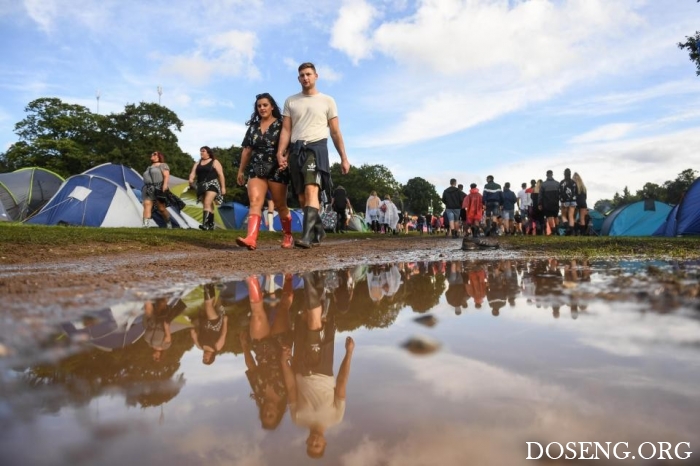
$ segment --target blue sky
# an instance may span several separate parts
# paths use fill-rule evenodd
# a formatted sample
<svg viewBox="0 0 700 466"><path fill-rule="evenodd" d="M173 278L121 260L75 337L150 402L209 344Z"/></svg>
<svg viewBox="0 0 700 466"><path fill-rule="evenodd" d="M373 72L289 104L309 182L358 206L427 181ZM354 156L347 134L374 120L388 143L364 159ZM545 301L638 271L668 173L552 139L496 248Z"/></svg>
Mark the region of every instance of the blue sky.
<svg viewBox="0 0 700 466"><path fill-rule="evenodd" d="M100 90L99 113L120 112L128 102L158 101L157 87L162 85L161 103L175 111L185 124L179 138L182 149L194 155L202 145L226 147L240 144L256 93L268 91L280 102L299 90L295 67L304 60L316 63L319 74L318 89L335 97L350 163L384 164L401 183L419 175L444 190L452 176L465 185L475 182L482 186L488 173L515 186L553 169L558 180L566 167L579 172L589 188L589 201L611 196L627 184L633 192L648 181L662 183L687 168L700 169L700 81L686 53L675 44L700 28L700 7L695 0L293 0L153 0L0 0L0 150L18 140L12 129L31 100L41 97L56 97L97 111L96 90Z"/></svg>

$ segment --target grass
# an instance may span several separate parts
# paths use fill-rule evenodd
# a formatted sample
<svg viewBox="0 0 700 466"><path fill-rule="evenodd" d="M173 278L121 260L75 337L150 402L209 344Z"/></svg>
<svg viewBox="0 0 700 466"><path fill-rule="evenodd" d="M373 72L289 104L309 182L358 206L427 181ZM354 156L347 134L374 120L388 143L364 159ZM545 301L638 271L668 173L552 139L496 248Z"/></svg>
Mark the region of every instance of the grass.
<svg viewBox="0 0 700 466"><path fill-rule="evenodd" d="M230 247L236 236L246 234L240 230L218 230L212 231L148 228L98 228L30 225L4 222L0 224L0 254L16 254L24 248L66 248L75 247L76 253L89 247L91 254L113 250L136 249L157 246L166 249L177 249L177 245L186 243L214 249ZM649 237L550 237L501 237L497 239L505 248L532 254L562 257L624 257L632 256L654 258L700 259L700 237L669 238ZM345 235L328 234L330 238L351 238L356 239L371 238L384 241L399 241L407 236L375 235L371 233L352 232ZM278 240L281 235L277 232L260 232L260 241ZM443 238L438 235L433 237L423 236L440 242ZM409 238L421 238L417 233L409 233Z"/></svg>

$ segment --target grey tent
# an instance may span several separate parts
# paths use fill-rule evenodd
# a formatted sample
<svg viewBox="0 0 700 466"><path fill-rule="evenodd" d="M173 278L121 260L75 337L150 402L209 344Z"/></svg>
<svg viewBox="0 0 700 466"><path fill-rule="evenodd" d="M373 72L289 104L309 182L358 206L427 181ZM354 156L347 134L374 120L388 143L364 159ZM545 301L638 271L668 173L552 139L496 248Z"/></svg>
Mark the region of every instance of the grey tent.
<svg viewBox="0 0 700 466"><path fill-rule="evenodd" d="M28 218L38 211L56 194L64 179L58 175L46 169L35 167L18 169L13 172L0 174L0 201L10 221L22 221Z"/></svg>

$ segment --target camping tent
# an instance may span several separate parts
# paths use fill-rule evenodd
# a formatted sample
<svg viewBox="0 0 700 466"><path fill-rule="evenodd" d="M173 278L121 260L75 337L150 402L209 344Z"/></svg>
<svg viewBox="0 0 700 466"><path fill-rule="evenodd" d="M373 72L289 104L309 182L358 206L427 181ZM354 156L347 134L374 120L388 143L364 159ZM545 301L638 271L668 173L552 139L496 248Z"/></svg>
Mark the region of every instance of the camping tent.
<svg viewBox="0 0 700 466"><path fill-rule="evenodd" d="M14 172L0 174L0 202L9 220L18 221L24 220L40 210L58 190L64 180L58 175L46 169L35 167L18 169Z"/></svg>
<svg viewBox="0 0 700 466"><path fill-rule="evenodd" d="M170 189L175 195L179 197L185 202L186 206L183 210L184 212L199 223L201 223L202 215L202 205L197 203L196 192L190 188L188 182L176 184L171 184ZM218 209L214 203L214 222L217 228L226 228L225 224L220 214L219 207Z"/></svg>
<svg viewBox="0 0 700 466"><path fill-rule="evenodd" d="M61 224L100 227L142 227L142 207L132 190L128 190L105 178L93 175L80 174L73 176L66 180L51 200L34 216L26 221L32 224L54 225Z"/></svg>
<svg viewBox="0 0 700 466"><path fill-rule="evenodd" d="M595 210L588 210L588 214L590 218L590 225L594 232L598 235L602 234L601 233L602 226L605 220L605 215Z"/></svg>
<svg viewBox="0 0 700 466"><path fill-rule="evenodd" d="M224 224L227 229L241 229L249 212L249 208L237 202L230 202L224 203L219 207L219 213Z"/></svg>
<svg viewBox="0 0 700 466"><path fill-rule="evenodd" d="M142 176L133 169L122 165L106 163L82 172L85 174L97 175L110 180L116 183L120 186L126 189L130 188L132 189L141 190L144 184Z"/></svg>
<svg viewBox="0 0 700 466"><path fill-rule="evenodd" d="M650 199L644 200L621 206L617 208L607 216L601 228L601 235L606 236L650 236L663 224L672 207L668 204Z"/></svg>
<svg viewBox="0 0 700 466"><path fill-rule="evenodd" d="M366 224L364 220L361 216L357 214L353 214L349 220L347 227L350 231L369 232L369 228Z"/></svg>
<svg viewBox="0 0 700 466"><path fill-rule="evenodd" d="M295 210L290 209L290 213L292 218L292 232L303 232L303 212ZM274 230L279 232L282 231L282 227L280 218L278 213L275 210L273 220L273 226ZM265 222L267 213L267 209L263 213L263 221L261 222L260 231L268 231L268 227Z"/></svg>
<svg viewBox="0 0 700 466"><path fill-rule="evenodd" d="M685 193L680 203L671 210L665 221L654 234L657 236L673 236L700 235L700 179L696 179Z"/></svg>

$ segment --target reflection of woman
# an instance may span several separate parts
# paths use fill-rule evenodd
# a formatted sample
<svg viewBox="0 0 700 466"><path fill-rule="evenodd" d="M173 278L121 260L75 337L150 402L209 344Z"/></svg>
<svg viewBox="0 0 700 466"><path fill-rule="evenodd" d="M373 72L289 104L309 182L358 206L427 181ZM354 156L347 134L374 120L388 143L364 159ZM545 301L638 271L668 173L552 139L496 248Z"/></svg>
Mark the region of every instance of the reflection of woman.
<svg viewBox="0 0 700 466"><path fill-rule="evenodd" d="M244 171L248 168L248 179L247 188L250 205L248 221L248 229L246 238L237 237L236 241L238 245L252 250L256 249L257 239L261 221L262 207L268 190L277 209L284 234L282 244L282 248L292 248L294 243L291 231L291 225L292 219L286 202L287 194L287 186L290 178L289 169L280 170L276 157L282 126L282 117L278 105L269 93L264 93L256 96L254 110L250 120L246 122L248 129L242 143L243 151L237 177L237 183L242 187L245 183Z"/></svg>
<svg viewBox="0 0 700 466"><path fill-rule="evenodd" d="M171 331L171 322L181 313L180 309L169 306L167 298L161 297L151 301L147 301L144 306L144 320L145 330L143 338L146 342L153 350L153 360L157 362L162 360L163 352L170 348L172 342Z"/></svg>
<svg viewBox="0 0 700 466"><path fill-rule="evenodd" d="M217 160L212 149L207 146L203 146L200 150L200 161L194 164L189 176L189 181L190 185L195 185L196 180L197 201L203 203L203 219L200 229L207 230L214 230L214 225L213 202L221 204L226 193L225 182L223 170L221 163Z"/></svg>
<svg viewBox="0 0 700 466"><path fill-rule="evenodd" d="M224 313L223 307L217 306L214 286L212 284L204 285L204 298L203 303L199 310L194 326L191 331L191 335L195 345L203 351L202 363L209 365L213 363L217 354L223 349L227 333L227 324L228 318Z"/></svg>
<svg viewBox="0 0 700 466"><path fill-rule="evenodd" d="M292 334L290 329L289 312L293 298L292 275L287 275L284 282L281 300L275 312L273 320L269 319L263 304L263 296L257 276L251 276L247 280L251 310L250 333L242 332L240 336L247 368L246 375L253 391L251 395L258 407L262 427L266 429L275 429L279 424L286 410L287 398L287 391L282 370L282 347L292 347ZM251 354L251 348L255 355Z"/></svg>
<svg viewBox="0 0 700 466"><path fill-rule="evenodd" d="M150 154L151 164L143 174L144 185L142 189L143 213L143 228L149 227L154 201L158 210L165 221L167 228L172 228L170 216L167 210L167 199L164 192L168 190L170 172L169 167L165 162L165 156L160 152L156 151Z"/></svg>

